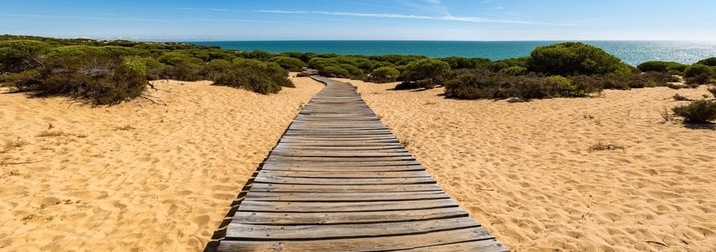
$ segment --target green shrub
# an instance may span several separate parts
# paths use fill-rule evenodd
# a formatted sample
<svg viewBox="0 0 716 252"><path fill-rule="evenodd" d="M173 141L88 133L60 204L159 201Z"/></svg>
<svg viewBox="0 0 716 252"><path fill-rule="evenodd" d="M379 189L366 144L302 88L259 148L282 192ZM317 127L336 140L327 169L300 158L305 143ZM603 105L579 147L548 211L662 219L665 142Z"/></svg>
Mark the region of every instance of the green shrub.
<svg viewBox="0 0 716 252"><path fill-rule="evenodd" d="M695 64L691 66L690 66L684 70L684 77L688 78L692 77L696 77L700 75L712 75L713 71L709 66L700 64Z"/></svg>
<svg viewBox="0 0 716 252"><path fill-rule="evenodd" d="M665 73L671 70L682 72L689 66L687 65L676 62L654 61L648 61L638 65L637 67L640 71L644 72L648 72L652 71Z"/></svg>
<svg viewBox="0 0 716 252"><path fill-rule="evenodd" d="M36 68L41 67L42 65L40 56L46 52L49 48L49 44L43 42L30 40L12 40L8 41L0 41L0 73L7 72L16 72L14 73L25 71Z"/></svg>
<svg viewBox="0 0 716 252"><path fill-rule="evenodd" d="M350 77L350 73L349 71L344 69L339 66L334 65L330 65L322 68L318 70L318 74L323 76L337 78L348 78Z"/></svg>
<svg viewBox="0 0 716 252"><path fill-rule="evenodd" d="M448 79L445 83L445 94L448 98L471 99L502 99L510 97L517 97L525 100L549 98L554 97L580 97L592 93L601 91L601 87L598 82L587 76L575 76L571 79L560 76L551 76L546 78L534 75L513 76L500 73L495 73L483 71L456 71L453 77ZM588 82L580 79L589 78Z"/></svg>
<svg viewBox="0 0 716 252"><path fill-rule="evenodd" d="M556 93L560 96L565 97L580 97L586 95L584 90L580 89L579 86L574 83L569 79L562 76L556 75L558 76L551 76L544 79L546 86L553 90L552 92Z"/></svg>
<svg viewBox="0 0 716 252"><path fill-rule="evenodd" d="M529 71L551 75L560 75L564 76L575 75L601 75L610 73L627 74L631 72L631 68L616 57L611 55L599 48L585 44L576 42L569 42L539 47L532 52L528 61L527 67Z"/></svg>
<svg viewBox="0 0 716 252"><path fill-rule="evenodd" d="M697 62L696 64L698 64L710 66L716 66L716 57L712 57L710 58L704 59Z"/></svg>
<svg viewBox="0 0 716 252"><path fill-rule="evenodd" d="M684 121L687 123L705 123L716 120L716 101L697 100L690 103L690 104L673 108L673 112L674 112L676 116L684 117Z"/></svg>
<svg viewBox="0 0 716 252"><path fill-rule="evenodd" d="M294 58L285 56L278 56L270 59L269 61L274 62L278 64L284 69L294 72L299 72L306 64L298 58Z"/></svg>
<svg viewBox="0 0 716 252"><path fill-rule="evenodd" d="M64 51L57 51L52 56L52 61L47 65L53 65L52 69L44 69L35 73L28 73L33 76L15 83L20 90L33 92L38 96L68 96L88 100L98 105L116 104L128 100L139 97L145 89L147 84L146 69L144 62L136 58L118 59L113 56L100 57L96 55L91 58L98 61L87 61L80 63L66 58L81 52L75 49ZM93 54L84 52L88 55Z"/></svg>
<svg viewBox="0 0 716 252"><path fill-rule="evenodd" d="M404 80L417 82L423 80L425 87L430 87L442 84L445 76L450 72L450 66L446 63L439 60L427 59L423 59L411 63L407 65L402 75Z"/></svg>
<svg viewBox="0 0 716 252"><path fill-rule="evenodd" d="M384 66L386 67L381 67L374 69L371 75L370 81L381 83L387 82L391 82L396 81L396 80L400 74L400 72L394 68L392 67Z"/></svg>
<svg viewBox="0 0 716 252"><path fill-rule="evenodd" d="M215 75L213 80L215 85L219 85L245 89L251 91L262 94L277 93L284 87L293 87L293 83L286 79L285 72L279 71L272 67L267 66L247 65L233 64L230 68L222 70L220 73Z"/></svg>
<svg viewBox="0 0 716 252"><path fill-rule="evenodd" d="M503 68L499 70L499 73L501 73L509 75L522 75L527 74L527 68L519 66L513 66L511 67Z"/></svg>
<svg viewBox="0 0 716 252"><path fill-rule="evenodd" d="M363 79L364 74L363 70L362 70L355 66L350 64L340 64L339 67L347 71L348 71L349 75L347 77L351 79Z"/></svg>
<svg viewBox="0 0 716 252"><path fill-rule="evenodd" d="M706 65L699 64L695 64L689 67L684 71L684 75L687 84L696 85L702 84L706 84L711 82L711 76L715 75L712 68Z"/></svg>
<svg viewBox="0 0 716 252"><path fill-rule="evenodd" d="M506 79L495 78L488 73L481 71L463 71L455 73L457 75L445 82L445 94L447 98L468 99L501 99L508 98L510 94L509 93Z"/></svg>
<svg viewBox="0 0 716 252"><path fill-rule="evenodd" d="M669 70L668 69L667 74L672 75L683 76L683 72L678 70Z"/></svg>
<svg viewBox="0 0 716 252"><path fill-rule="evenodd" d="M448 63L451 69L469 69L484 68L489 67L491 62L489 59L481 58L472 58L452 57L443 58L439 59L444 62Z"/></svg>

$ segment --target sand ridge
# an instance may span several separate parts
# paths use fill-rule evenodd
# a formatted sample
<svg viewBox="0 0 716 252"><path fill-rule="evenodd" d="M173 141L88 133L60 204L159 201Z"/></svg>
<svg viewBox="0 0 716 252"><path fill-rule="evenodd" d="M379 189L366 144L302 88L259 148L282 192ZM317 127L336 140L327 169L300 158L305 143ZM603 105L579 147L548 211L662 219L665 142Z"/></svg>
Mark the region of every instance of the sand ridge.
<svg viewBox="0 0 716 252"><path fill-rule="evenodd" d="M485 100L469 101L444 99L441 89L422 91L393 91L394 84L375 84L344 80L354 84L369 105L435 178L444 190L503 243L514 251L716 251L716 171L713 160L716 149L716 131L689 129L680 124L663 122L660 111L683 103L669 98L678 93L696 100L707 94L706 88L674 90L666 88L653 88L624 91L607 90L599 98L559 99L537 100L525 103ZM590 147L600 143L624 148L601 151L590 151Z"/></svg>
<svg viewBox="0 0 716 252"><path fill-rule="evenodd" d="M260 95L248 91L212 85L208 82L154 81L158 91L148 91L148 99L141 99L111 107L93 107L62 98L48 98L28 99L25 94L0 94L0 176L0 251L59 251L78 250L111 251L198 251L202 249L226 213L231 202L298 112L324 86L308 78L291 77L298 88L286 88L278 94Z"/></svg>

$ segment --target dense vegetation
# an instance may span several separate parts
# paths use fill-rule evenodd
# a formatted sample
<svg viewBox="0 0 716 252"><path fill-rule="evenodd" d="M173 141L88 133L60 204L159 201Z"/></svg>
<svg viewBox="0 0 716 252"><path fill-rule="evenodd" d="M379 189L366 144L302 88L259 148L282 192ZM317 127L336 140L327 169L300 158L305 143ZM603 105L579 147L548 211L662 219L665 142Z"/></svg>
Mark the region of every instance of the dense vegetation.
<svg viewBox="0 0 716 252"><path fill-rule="evenodd" d="M178 43L148 43L125 41L101 41L82 39L59 39L6 35L0 37L0 83L4 82L9 83L19 91L30 92L37 96L49 96L60 95L83 99L96 104L113 104L139 97L148 85L148 80L171 79L188 81L203 80L213 80L215 84L241 88L264 94L276 93L283 87L294 86L287 78L288 70L298 71L306 64L299 59L260 52L245 52L225 50L214 47L207 47Z"/></svg>
<svg viewBox="0 0 716 252"><path fill-rule="evenodd" d="M397 89L445 87L447 97L462 99L503 99L513 97L527 100L556 97L581 97L606 89L624 89L663 86L676 79L673 75L683 75L691 86L714 82L716 58L705 59L693 65L656 61L644 62L635 68L600 49L586 44L569 42L536 48L528 57L492 61L488 59L451 57L432 59L423 56L405 55L364 56L289 52L276 54L258 51L240 51L178 43L148 43L125 41L100 41L84 39L59 39L0 35L0 82L10 83L19 90L31 92L37 95L66 95L89 100L97 104L112 104L139 96L146 87L147 80L172 79L189 81L200 80L212 80L216 84L246 89L263 94L274 93L293 84L286 78L288 71L299 71L306 67L314 69L321 75L370 81L379 83L401 81Z"/></svg>

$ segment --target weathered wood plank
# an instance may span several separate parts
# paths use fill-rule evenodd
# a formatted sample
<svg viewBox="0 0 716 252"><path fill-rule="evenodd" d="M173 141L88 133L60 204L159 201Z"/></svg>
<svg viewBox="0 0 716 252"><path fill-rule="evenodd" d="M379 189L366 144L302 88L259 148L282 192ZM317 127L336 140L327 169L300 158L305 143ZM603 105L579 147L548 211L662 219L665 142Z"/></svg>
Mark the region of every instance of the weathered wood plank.
<svg viewBox="0 0 716 252"><path fill-rule="evenodd" d="M261 192L249 191L245 198L254 201L282 201L305 202L359 202L382 201L422 200L437 199L450 199L444 192L440 191L412 192L391 192L383 193L379 192L365 193L338 193L334 192L328 193L320 193L314 192L310 193L302 192Z"/></svg>
<svg viewBox="0 0 716 252"><path fill-rule="evenodd" d="M439 208L458 207L456 203L449 199L414 200L406 201L381 201L359 202L276 202L256 201L245 199L241 204L238 211L249 212L355 212L378 211L391 211L421 209L433 209L439 212Z"/></svg>
<svg viewBox="0 0 716 252"><path fill-rule="evenodd" d="M467 217L404 222L386 223L346 224L322 225L260 225L237 223L231 222L227 229L227 237L235 237L243 239L277 239L281 240L290 239L299 239L306 238L306 234L309 233L314 237L331 238L376 237L390 235L406 235L420 233L479 227L473 220Z"/></svg>
<svg viewBox="0 0 716 252"><path fill-rule="evenodd" d="M382 172L347 171L327 171L323 170L319 171L291 171L269 170L263 170L261 174L278 177L297 178L374 178L418 178L431 177L426 171L404 171Z"/></svg>
<svg viewBox="0 0 716 252"><path fill-rule="evenodd" d="M232 221L237 223L250 224L285 225L302 225L335 224L377 223L384 223L402 221L413 221L463 217L468 216L463 210L457 207L452 208L445 208L435 212L435 209L427 209L396 211L355 212L297 213L256 212L237 212Z"/></svg>
<svg viewBox="0 0 716 252"><path fill-rule="evenodd" d="M375 251L406 250L446 244L452 244L462 242L481 241L492 237L487 231L480 227L475 228L459 229L439 232L430 232L412 235L359 238L308 240L297 241L293 240L265 241L236 241L230 240L222 241L219 247L219 251Z"/></svg>
<svg viewBox="0 0 716 252"><path fill-rule="evenodd" d="M335 166L316 164L308 164L302 165L283 163L273 163L267 162L262 166L262 171L291 171L300 172L304 171L313 172L388 172L411 171L424 171L425 169L418 164L413 165L391 166L357 166L357 164L340 166Z"/></svg>
<svg viewBox="0 0 716 252"><path fill-rule="evenodd" d="M259 174L254 180L255 183L281 184L306 185L389 185L412 184L433 184L436 182L431 178L427 177L409 178L351 178L347 179L339 178L310 178L288 177L280 177L268 175L260 172Z"/></svg>
<svg viewBox="0 0 716 252"><path fill-rule="evenodd" d="M276 184L254 183L251 188L252 191L265 192L408 192L431 191L442 191L440 187L435 184L417 184L395 185L290 185Z"/></svg>

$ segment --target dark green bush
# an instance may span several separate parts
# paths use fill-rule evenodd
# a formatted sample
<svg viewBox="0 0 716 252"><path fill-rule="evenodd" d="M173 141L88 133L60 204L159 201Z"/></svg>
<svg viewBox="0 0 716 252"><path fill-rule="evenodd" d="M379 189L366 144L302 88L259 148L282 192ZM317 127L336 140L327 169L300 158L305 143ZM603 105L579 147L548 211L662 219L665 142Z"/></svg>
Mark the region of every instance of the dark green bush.
<svg viewBox="0 0 716 252"><path fill-rule="evenodd" d="M698 64L710 66L716 66L716 57L712 57L710 58L704 59L697 62L696 64Z"/></svg>
<svg viewBox="0 0 716 252"><path fill-rule="evenodd" d="M693 77L695 77L701 75L712 75L713 71L709 66L700 64L694 64L694 65L687 67L684 71L684 77L688 78Z"/></svg>
<svg viewBox="0 0 716 252"><path fill-rule="evenodd" d="M287 79L285 73L282 68L279 72L274 67L249 64L247 65L233 64L230 68L223 70L220 74L216 74L213 80L215 85L219 85L245 89L251 91L262 94L277 93L284 87L293 87L293 83Z"/></svg>
<svg viewBox="0 0 716 252"><path fill-rule="evenodd" d="M640 71L645 72L649 72L651 71L656 72L660 72L665 73L671 70L682 72L689 66L687 65L676 62L654 61L648 61L638 65L637 67Z"/></svg>
<svg viewBox="0 0 716 252"><path fill-rule="evenodd" d="M339 66L334 65L330 65L322 68L318 70L318 74L323 76L337 78L349 78L351 75L349 71L344 69Z"/></svg>
<svg viewBox="0 0 716 252"><path fill-rule="evenodd" d="M442 61L438 60L428 59L422 59L408 64L402 74L404 80L409 81L415 81L416 83L420 81L424 82L425 87L430 87L440 85L442 85L445 77L450 71L450 66L446 63Z"/></svg>
<svg viewBox="0 0 716 252"><path fill-rule="evenodd" d="M454 77L445 82L445 94L447 98L468 99L504 99L510 96L510 88L506 79L495 78L489 73L482 71L462 71L455 73Z"/></svg>
<svg viewBox="0 0 716 252"><path fill-rule="evenodd" d="M683 76L683 71L675 70L669 70L668 69L667 74L672 75Z"/></svg>
<svg viewBox="0 0 716 252"><path fill-rule="evenodd" d="M518 66L511 66L513 67L501 68L503 69L499 70L499 73L501 73L509 75L522 75L527 74L527 68Z"/></svg>
<svg viewBox="0 0 716 252"><path fill-rule="evenodd" d="M33 92L38 96L68 96L91 101L95 104L100 105L115 104L138 97L145 90L147 83L146 71L144 63L136 59L128 58L124 60L109 56L105 58L94 56L96 62L90 61L79 63L67 58L78 53L77 48L65 51L57 51L52 55L53 59L49 64L54 68L38 71L39 77L35 74L31 77L15 83L19 90Z"/></svg>
<svg viewBox="0 0 716 252"><path fill-rule="evenodd" d="M706 65L699 64L695 64L689 67L684 71L684 75L687 84L697 85L702 84L706 84L711 82L711 78L714 74L713 69Z"/></svg>
<svg viewBox="0 0 716 252"><path fill-rule="evenodd" d="M43 66L42 65L40 56L46 52L49 48L49 44L43 42L30 40L12 40L8 41L0 41L0 73L7 72L13 72L15 73L29 70Z"/></svg>
<svg viewBox="0 0 716 252"><path fill-rule="evenodd" d="M716 101L697 100L690 103L690 104L673 108L673 112L674 112L676 116L684 117L684 121L687 123L707 123L716 120Z"/></svg>
<svg viewBox="0 0 716 252"><path fill-rule="evenodd" d="M560 76L543 77L535 75L529 75L515 76L497 73L482 71L456 71L452 77L445 82L445 93L447 98L472 99L502 99L510 97L517 97L525 100L549 98L554 97L581 97L588 94L601 91L601 85L596 81L587 76L572 76L576 79L571 79ZM589 81L580 80L589 78Z"/></svg>
<svg viewBox="0 0 716 252"><path fill-rule="evenodd" d="M602 75L612 73L623 74L627 74L631 72L631 68L616 57L611 55L599 48L585 44L576 42L569 42L539 47L532 52L527 65L529 71L551 75L560 75L564 76L575 75Z"/></svg>
<svg viewBox="0 0 716 252"><path fill-rule="evenodd" d="M397 90L405 90L416 89L420 88L420 87L416 81L404 81L396 85L394 89Z"/></svg>
<svg viewBox="0 0 716 252"><path fill-rule="evenodd" d="M491 61L489 59L481 58L472 58L452 57L443 58L439 59L444 62L448 63L451 69L467 69L486 68L490 66Z"/></svg>
<svg viewBox="0 0 716 252"><path fill-rule="evenodd" d="M396 81L397 77L401 74L400 73L399 71L392 67L386 67L388 66L384 67L375 68L371 74L369 81L377 82L378 83L391 82Z"/></svg>
<svg viewBox="0 0 716 252"><path fill-rule="evenodd" d="M294 72L299 72L306 65L304 62L297 58L293 58L284 56L278 56L270 59L271 62L274 62L278 64L284 69Z"/></svg>

